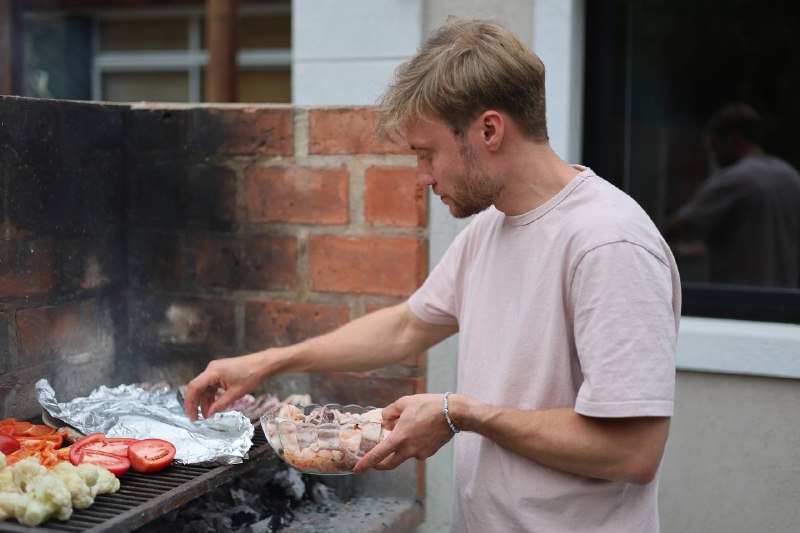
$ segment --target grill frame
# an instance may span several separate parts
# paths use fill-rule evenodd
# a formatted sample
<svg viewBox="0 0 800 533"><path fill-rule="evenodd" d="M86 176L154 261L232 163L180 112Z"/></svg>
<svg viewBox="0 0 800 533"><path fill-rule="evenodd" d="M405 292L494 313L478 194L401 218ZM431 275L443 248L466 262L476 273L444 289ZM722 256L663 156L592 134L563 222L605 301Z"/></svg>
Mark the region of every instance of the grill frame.
<svg viewBox="0 0 800 533"><path fill-rule="evenodd" d="M66 521L51 519L36 527L30 527L20 524L13 518L0 522L0 532L89 532L93 533L108 532L126 532L134 530L233 479L272 460L278 460L262 433L256 431L253 438L253 445L248 453L248 458L241 463L232 465L183 465L173 464L163 471L151 474L128 472L120 477L121 487L117 493L100 495L88 509L74 511L72 517Z"/></svg>

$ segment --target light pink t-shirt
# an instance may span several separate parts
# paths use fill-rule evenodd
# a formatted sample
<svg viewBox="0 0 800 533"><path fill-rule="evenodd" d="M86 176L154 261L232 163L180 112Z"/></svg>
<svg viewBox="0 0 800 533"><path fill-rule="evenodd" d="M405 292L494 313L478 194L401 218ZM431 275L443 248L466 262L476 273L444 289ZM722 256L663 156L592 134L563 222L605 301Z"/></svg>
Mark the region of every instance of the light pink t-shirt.
<svg viewBox="0 0 800 533"><path fill-rule="evenodd" d="M570 406L583 415L598 417L669 416L673 414L676 340L680 314L680 281L672 253L647 215L629 196L582 166L578 175L557 195L537 209L519 216L507 216L492 207L478 215L453 243L409 304L414 313L425 322L459 326L458 391L485 403L528 410ZM647 533L658 531L657 480L645 486L589 478L561 472L522 457L477 434L464 432L455 436L453 531L481 533L524 531L546 532Z"/></svg>

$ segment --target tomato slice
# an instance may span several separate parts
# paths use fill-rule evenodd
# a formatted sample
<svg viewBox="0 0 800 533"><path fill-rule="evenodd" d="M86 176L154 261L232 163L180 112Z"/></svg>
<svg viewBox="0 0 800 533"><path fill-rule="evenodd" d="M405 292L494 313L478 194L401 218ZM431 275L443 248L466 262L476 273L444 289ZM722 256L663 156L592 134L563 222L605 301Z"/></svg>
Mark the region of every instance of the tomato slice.
<svg viewBox="0 0 800 533"><path fill-rule="evenodd" d="M82 451L80 459L80 463L89 464L94 464L105 468L116 476L120 476L129 470L131 464L127 457L123 457L97 450L87 449Z"/></svg>
<svg viewBox="0 0 800 533"><path fill-rule="evenodd" d="M20 449L21 443L17 439L12 436L8 435L0 435L0 450L5 456L14 452Z"/></svg>
<svg viewBox="0 0 800 533"><path fill-rule="evenodd" d="M132 469L137 472L146 473L156 472L162 470L171 464L176 454L176 447L171 443L161 439L143 439L131 444L128 448L128 457L130 461Z"/></svg>
<svg viewBox="0 0 800 533"><path fill-rule="evenodd" d="M123 457L127 457L127 451L129 444L137 441L137 439L129 438L116 438L114 437L108 438L102 433L93 433L75 442L71 447L71 457L70 459L73 463L79 459L83 450L93 450L100 451Z"/></svg>
<svg viewBox="0 0 800 533"><path fill-rule="evenodd" d="M127 458L128 454L128 446L132 443L137 441L137 439L129 438L107 438L86 444L83 448L85 450L90 449L100 451Z"/></svg>
<svg viewBox="0 0 800 533"><path fill-rule="evenodd" d="M105 439L105 434L97 432L99 433L93 433L86 436L77 441L70 446L69 460L74 466L80 464L82 448L87 445Z"/></svg>

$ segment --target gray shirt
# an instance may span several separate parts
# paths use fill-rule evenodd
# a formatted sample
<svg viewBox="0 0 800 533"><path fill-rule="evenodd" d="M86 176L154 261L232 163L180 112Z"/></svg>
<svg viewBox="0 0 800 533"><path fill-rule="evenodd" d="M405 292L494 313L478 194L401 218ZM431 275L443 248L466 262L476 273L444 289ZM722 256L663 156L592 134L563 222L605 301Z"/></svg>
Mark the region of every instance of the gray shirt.
<svg viewBox="0 0 800 533"><path fill-rule="evenodd" d="M708 178L694 197L678 211L678 216L703 233L709 253L710 279L715 282L737 284L797 287L800 280L800 175L791 165L773 156L747 156L735 164L721 169Z"/></svg>

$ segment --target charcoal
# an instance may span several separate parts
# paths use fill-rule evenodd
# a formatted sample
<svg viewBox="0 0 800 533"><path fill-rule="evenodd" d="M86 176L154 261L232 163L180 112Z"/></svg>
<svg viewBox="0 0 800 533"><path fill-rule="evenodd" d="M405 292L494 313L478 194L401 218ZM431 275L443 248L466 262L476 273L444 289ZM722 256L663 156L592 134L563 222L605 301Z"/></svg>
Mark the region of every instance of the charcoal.
<svg viewBox="0 0 800 533"><path fill-rule="evenodd" d="M280 462L275 461L240 476L204 495L199 497L139 528L135 533L174 533L178 531L189 533L215 533L221 531L234 531L246 533L270 533L280 531L295 519L295 509L304 502L316 502L329 501L332 496L322 484L310 476L306 476Z"/></svg>

